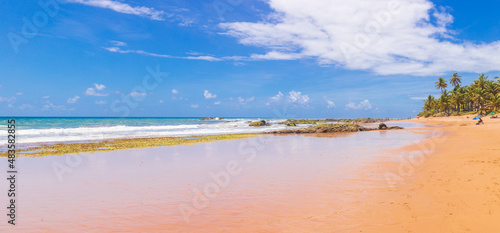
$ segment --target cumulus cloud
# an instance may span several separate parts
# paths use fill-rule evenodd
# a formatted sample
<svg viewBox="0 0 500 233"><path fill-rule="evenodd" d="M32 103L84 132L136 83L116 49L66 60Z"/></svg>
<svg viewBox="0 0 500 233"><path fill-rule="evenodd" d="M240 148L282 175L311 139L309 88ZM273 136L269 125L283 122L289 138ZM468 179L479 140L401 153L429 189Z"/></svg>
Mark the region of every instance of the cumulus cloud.
<svg viewBox="0 0 500 233"><path fill-rule="evenodd" d="M174 89L173 88L171 92L173 93L171 94L177 94L180 92L178 90Z"/></svg>
<svg viewBox="0 0 500 233"><path fill-rule="evenodd" d="M278 60L315 59L322 65L333 65L352 70L366 70L382 75L402 74L417 75L435 75L450 72L486 72L499 70L498 62L500 58L500 41L486 43L460 40L449 27L454 17L443 8L436 6L429 0L349 0L317 0L305 2L301 0L268 0L267 2L273 11L260 22L241 22L223 23L219 26L225 30L225 34L239 39L240 44L265 48L269 51L264 54L255 54L250 57L255 59Z"/></svg>
<svg viewBox="0 0 500 233"><path fill-rule="evenodd" d="M238 97L238 101L242 104L244 104L252 102L255 98L253 95L252 97L248 98L244 99L246 98Z"/></svg>
<svg viewBox="0 0 500 233"><path fill-rule="evenodd" d="M364 100L357 104L353 102L348 102L350 103L346 104L346 108L356 110L369 110L373 108L369 100Z"/></svg>
<svg viewBox="0 0 500 233"><path fill-rule="evenodd" d="M68 103L72 104L77 102L80 98L79 96L74 96L76 97L70 98L68 99L67 102Z"/></svg>
<svg viewBox="0 0 500 233"><path fill-rule="evenodd" d="M73 109L67 109L66 106L62 105L56 105L49 101L46 101L45 104L42 109L44 111L49 111L47 110L56 111L70 111L75 109L71 108Z"/></svg>
<svg viewBox="0 0 500 233"><path fill-rule="evenodd" d="M23 93L22 92L18 92L18 93L15 94L17 95L23 95Z"/></svg>
<svg viewBox="0 0 500 233"><path fill-rule="evenodd" d="M218 102L214 102L214 105L220 105L221 103L221 101L216 101Z"/></svg>
<svg viewBox="0 0 500 233"><path fill-rule="evenodd" d="M324 96L324 100L325 100L327 104L327 108L334 108L336 105L333 101L329 100L325 97Z"/></svg>
<svg viewBox="0 0 500 233"><path fill-rule="evenodd" d="M133 7L127 4L118 1L108 0L66 0L70 3L76 3L96 7L109 9L120 13L129 14L151 19L154 20L164 20L165 13L162 11L147 7L141 6Z"/></svg>
<svg viewBox="0 0 500 233"><path fill-rule="evenodd" d="M302 93L301 92L297 92L292 90L289 94L288 98L289 102L294 103L303 104L307 104L310 100L311 99L307 96L309 95L302 95Z"/></svg>
<svg viewBox="0 0 500 233"><path fill-rule="evenodd" d="M42 96L43 100L44 99L50 98L50 96Z"/></svg>
<svg viewBox="0 0 500 233"><path fill-rule="evenodd" d="M204 95L205 99L208 99L217 98L217 95L215 94L210 93L208 90L204 90Z"/></svg>
<svg viewBox="0 0 500 233"><path fill-rule="evenodd" d="M159 100L159 103L164 103L164 100Z"/></svg>
<svg viewBox="0 0 500 233"><path fill-rule="evenodd" d="M274 103L276 104L283 103L283 102L301 105L307 105L311 100L308 95L304 95L300 92L298 92L293 90L289 92L287 97L285 98L284 94L280 91L279 91L277 95L274 96L269 98L269 100L266 104L266 105L270 105Z"/></svg>
<svg viewBox="0 0 500 233"><path fill-rule="evenodd" d="M275 96L269 98L269 102L266 103L266 105L270 105L272 103L276 103L280 102L283 98L284 96L280 90L279 93Z"/></svg>
<svg viewBox="0 0 500 233"><path fill-rule="evenodd" d="M106 101L95 101L95 104L99 105L103 105L107 103Z"/></svg>
<svg viewBox="0 0 500 233"><path fill-rule="evenodd" d="M200 106L197 104L193 104L189 106L192 108L197 108Z"/></svg>
<svg viewBox="0 0 500 233"><path fill-rule="evenodd" d="M107 96L110 94L104 93L100 93L97 91L101 91L105 89L106 87L105 85L99 84L94 83L93 86L95 87L91 87L86 90L85 94L89 96Z"/></svg>

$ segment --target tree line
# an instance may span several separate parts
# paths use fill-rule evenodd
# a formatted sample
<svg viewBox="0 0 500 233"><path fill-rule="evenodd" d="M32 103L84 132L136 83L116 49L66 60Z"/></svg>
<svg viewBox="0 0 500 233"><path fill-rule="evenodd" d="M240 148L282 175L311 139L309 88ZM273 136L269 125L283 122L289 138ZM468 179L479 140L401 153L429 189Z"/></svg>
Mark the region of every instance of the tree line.
<svg viewBox="0 0 500 233"><path fill-rule="evenodd" d="M430 94L424 102L423 111L418 116L428 117L431 116L439 116L460 115L477 113L482 114L487 114L493 112L497 113L500 109L500 77L495 77L496 81L492 80L489 80L489 77L482 74L469 85L462 86L462 77L455 72L448 81L441 76L436 83L435 87L441 90L441 94L438 98L431 95ZM448 90L449 86L453 90Z"/></svg>

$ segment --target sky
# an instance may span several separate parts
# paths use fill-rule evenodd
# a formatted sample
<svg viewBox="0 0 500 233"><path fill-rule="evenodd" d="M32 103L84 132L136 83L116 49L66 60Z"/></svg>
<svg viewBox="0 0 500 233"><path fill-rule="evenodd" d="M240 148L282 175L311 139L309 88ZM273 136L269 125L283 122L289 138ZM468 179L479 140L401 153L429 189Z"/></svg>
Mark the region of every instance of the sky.
<svg viewBox="0 0 500 233"><path fill-rule="evenodd" d="M0 116L187 117L218 117L336 118L375 117L408 118L420 112L425 96L440 94L434 85L438 77L450 78L457 71L466 85L483 73L492 78L500 74L500 15L496 11L500 6L500 2L481 0L476 1L426 0L260 0L170 1L94 0L39 0L33 1L0 1Z"/></svg>

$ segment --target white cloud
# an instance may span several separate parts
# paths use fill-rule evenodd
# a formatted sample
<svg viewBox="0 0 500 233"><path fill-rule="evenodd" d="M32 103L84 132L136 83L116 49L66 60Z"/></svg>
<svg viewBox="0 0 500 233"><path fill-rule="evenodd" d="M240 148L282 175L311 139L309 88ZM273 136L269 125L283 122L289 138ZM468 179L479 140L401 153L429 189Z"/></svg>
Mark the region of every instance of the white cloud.
<svg viewBox="0 0 500 233"><path fill-rule="evenodd" d="M180 92L178 90L174 89L173 88L171 92L173 93L171 94L177 94Z"/></svg>
<svg viewBox="0 0 500 233"><path fill-rule="evenodd" d="M333 65L352 70L365 70L384 75L399 74L422 75L437 75L449 72L478 72L483 73L500 70L498 63L500 59L500 40L488 43L461 40L455 36L455 32L448 28L453 21L453 16L441 7L437 7L429 0L349 0L318 0L305 2L301 0L268 0L267 2L274 11L259 22L237 22L220 24L221 28L227 30L225 34L238 38L240 43L251 46L264 47L269 53L250 55L254 59L264 59L285 60L314 58L322 65Z"/></svg>
<svg viewBox="0 0 500 233"><path fill-rule="evenodd" d="M213 61L232 60L236 60L239 58L237 57L229 57L219 58L212 56L176 56L164 54L160 54L148 52L141 50L123 50L118 47L104 47L104 49L109 50L107 51L112 52L124 54L132 53L149 56L164 58L178 59L195 60Z"/></svg>
<svg viewBox="0 0 500 233"><path fill-rule="evenodd" d="M99 105L103 105L107 103L106 101L95 101L95 104Z"/></svg>
<svg viewBox="0 0 500 233"><path fill-rule="evenodd" d="M307 104L310 100L311 99L307 96L309 95L302 95L302 93L301 92L297 92L292 90L293 91L289 92L288 101L294 103L303 104Z"/></svg>
<svg viewBox="0 0 500 233"><path fill-rule="evenodd" d="M428 98L426 97L410 97L411 100L425 100Z"/></svg>
<svg viewBox="0 0 500 233"><path fill-rule="evenodd" d="M129 96L136 97L140 97L148 95L146 93L136 92L135 91L130 93L129 92Z"/></svg>
<svg viewBox="0 0 500 233"><path fill-rule="evenodd" d="M325 100L327 104L327 108L334 108L336 105L333 101L329 100L325 97L324 96L324 100Z"/></svg>
<svg viewBox="0 0 500 233"><path fill-rule="evenodd" d="M49 96L42 96L43 99L47 99L51 97Z"/></svg>
<svg viewBox="0 0 500 233"><path fill-rule="evenodd" d="M218 102L214 102L214 105L220 105L221 103L221 101L216 101Z"/></svg>
<svg viewBox="0 0 500 233"><path fill-rule="evenodd" d="M18 93L15 94L17 95L23 95L23 93L22 92L18 92Z"/></svg>
<svg viewBox="0 0 500 233"><path fill-rule="evenodd" d="M238 96L238 101L243 104L245 104L253 101L255 98L253 95L252 97L244 99L245 98L239 97Z"/></svg>
<svg viewBox="0 0 500 233"><path fill-rule="evenodd" d="M9 97L11 98L4 97L0 97L0 102L6 102L10 103L16 100L18 98L14 97Z"/></svg>
<svg viewBox="0 0 500 233"><path fill-rule="evenodd" d="M217 95L215 94L210 93L208 90L204 90L204 95L205 99L217 98Z"/></svg>
<svg viewBox="0 0 500 233"><path fill-rule="evenodd" d="M115 46L125 46L128 45L124 42L118 41L110 41L110 43L111 43Z"/></svg>
<svg viewBox="0 0 500 233"><path fill-rule="evenodd" d="M34 109L34 106L33 106L29 104L22 104L22 105L18 107L18 109L23 110L29 110Z"/></svg>
<svg viewBox="0 0 500 233"><path fill-rule="evenodd" d="M279 93L275 96L269 98L269 102L266 103L266 105L270 105L271 103L275 103L280 102L283 98L284 96L280 90Z"/></svg>
<svg viewBox="0 0 500 233"><path fill-rule="evenodd" d="M94 83L93 85L94 85L96 90L102 90L106 88L106 86L101 84L98 84Z"/></svg>
<svg viewBox="0 0 500 233"><path fill-rule="evenodd" d="M50 101L46 101L46 103L43 107L42 110L46 111L50 110L61 111L67 111L69 110L70 111L75 109L67 109L66 106L62 105L55 105L51 102Z"/></svg>
<svg viewBox="0 0 500 233"><path fill-rule="evenodd" d="M197 104L193 104L189 106L192 108L197 108L200 106Z"/></svg>
<svg viewBox="0 0 500 233"><path fill-rule="evenodd" d="M159 103L164 103L164 100L159 100Z"/></svg>
<svg viewBox="0 0 500 233"><path fill-rule="evenodd" d="M68 0L68 2L73 3L77 3L90 6L109 9L121 13L134 15L155 20L164 20L165 13L162 11L156 10L153 8L145 7L143 6L133 7L125 3L120 2L111 0Z"/></svg>
<svg viewBox="0 0 500 233"><path fill-rule="evenodd" d="M67 102L68 103L72 104L77 102L80 98L79 96L74 96L76 97L70 98L68 99Z"/></svg>
<svg viewBox="0 0 500 233"><path fill-rule="evenodd" d="M287 99L286 97L286 102L296 104L308 106L306 105L311 101L308 95L304 95L300 92L298 92L293 90L288 93ZM277 103L284 102L285 100L284 95L280 90L277 95L269 98L269 101L265 105L269 105L273 103Z"/></svg>
<svg viewBox="0 0 500 233"><path fill-rule="evenodd" d="M175 100L189 100L187 98L181 97L172 96L172 99Z"/></svg>
<svg viewBox="0 0 500 233"><path fill-rule="evenodd" d="M86 95L91 96L107 96L110 94L104 93L99 93L96 91L101 91L105 89L106 87L105 85L99 84L94 83L93 86L95 87L88 88L85 93Z"/></svg>
<svg viewBox="0 0 500 233"><path fill-rule="evenodd" d="M365 101L362 101L358 104L357 104L353 102L349 102L346 106L348 109L359 110L368 110L372 109L372 105L371 104L368 100L363 100Z"/></svg>

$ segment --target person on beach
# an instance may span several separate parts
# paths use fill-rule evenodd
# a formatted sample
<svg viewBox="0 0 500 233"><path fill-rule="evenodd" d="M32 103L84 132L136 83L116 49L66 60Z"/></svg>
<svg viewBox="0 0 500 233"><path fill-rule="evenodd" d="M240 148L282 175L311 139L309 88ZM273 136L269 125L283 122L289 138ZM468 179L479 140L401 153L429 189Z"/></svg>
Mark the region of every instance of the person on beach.
<svg viewBox="0 0 500 233"><path fill-rule="evenodd" d="M481 117L478 122L478 123L475 124L477 125L484 124L483 120L482 119Z"/></svg>

